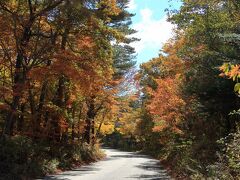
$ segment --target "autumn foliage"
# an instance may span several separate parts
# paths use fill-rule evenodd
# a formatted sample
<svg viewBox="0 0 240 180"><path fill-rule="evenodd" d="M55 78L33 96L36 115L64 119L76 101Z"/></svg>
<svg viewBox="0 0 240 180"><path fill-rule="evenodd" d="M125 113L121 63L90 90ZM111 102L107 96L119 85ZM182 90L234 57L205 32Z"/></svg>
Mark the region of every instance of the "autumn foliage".
<svg viewBox="0 0 240 180"><path fill-rule="evenodd" d="M97 137L101 131L103 122L109 120L116 110L113 108L118 91L118 86L124 76L134 65L133 59L135 51L131 49L124 60L113 55L117 52L132 48L128 44L133 40L127 36L135 32L129 28L132 15L126 9L129 2L113 0L93 1L61 0L33 1L1 0L0 5L0 122L1 142L5 140L11 140L21 141L22 136L27 138L29 143L34 146L39 143L45 142L51 146L49 153L53 153L54 146L67 149L67 145L78 146L79 152L84 145L94 148L98 141ZM61 163L63 154L56 157ZM115 77L118 71L124 72ZM116 69L116 63L121 66ZM70 159L74 156L69 154Z"/></svg>
<svg viewBox="0 0 240 180"><path fill-rule="evenodd" d="M172 170L173 176L177 179L239 179L239 157L233 156L240 145L236 140L239 135L239 91L240 87L239 80L239 32L238 28L239 24L239 2L235 1L209 1L201 0L199 1L184 1L180 9L175 11L169 10L169 21L176 25L175 36L167 42L161 50L159 56L147 62L142 64L136 78L139 82L141 93L139 97L139 102L141 109L139 113L140 120L137 121L137 128L135 136L141 149L161 159L164 164Z"/></svg>

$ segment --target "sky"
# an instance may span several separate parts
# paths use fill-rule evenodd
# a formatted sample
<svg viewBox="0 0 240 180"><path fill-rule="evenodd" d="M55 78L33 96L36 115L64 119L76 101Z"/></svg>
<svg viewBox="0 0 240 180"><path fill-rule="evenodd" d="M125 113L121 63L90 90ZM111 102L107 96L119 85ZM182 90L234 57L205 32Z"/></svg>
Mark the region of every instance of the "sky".
<svg viewBox="0 0 240 180"><path fill-rule="evenodd" d="M173 37L173 31L174 25L167 21L167 14L165 11L166 8L176 9L180 9L181 4L180 0L173 0L169 2L169 0L130 0L129 7L129 12L136 14L131 21L133 21L132 28L138 31L137 33L132 36L136 37L142 40L130 44L136 49L137 55L137 65L150 60L151 59L158 56L161 49L164 43L166 43L169 38Z"/></svg>

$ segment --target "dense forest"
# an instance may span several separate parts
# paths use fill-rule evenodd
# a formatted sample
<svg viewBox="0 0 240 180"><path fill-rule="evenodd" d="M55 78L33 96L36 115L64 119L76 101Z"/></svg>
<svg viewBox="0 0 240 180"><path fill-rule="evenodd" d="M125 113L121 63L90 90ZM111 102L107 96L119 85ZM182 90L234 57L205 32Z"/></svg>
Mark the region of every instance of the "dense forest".
<svg viewBox="0 0 240 180"><path fill-rule="evenodd" d="M97 145L101 125L105 119L110 119L114 114L115 97L118 93L118 88L122 82L126 73L136 64L133 60L135 52L133 48L127 45L135 39L126 37L135 31L129 28L132 15L126 11L128 0L81 0L0 0L0 120L1 126L0 161L0 179L23 179L30 176L42 175L53 172L57 169L66 169L104 157Z"/></svg>
<svg viewBox="0 0 240 180"><path fill-rule="evenodd" d="M128 108L122 109L122 119L124 126L111 135L107 135L111 141L112 146L128 149L139 150L152 155L161 160L165 167L171 170L172 176L176 179L221 179L225 180L240 179L240 166L239 99L240 86L239 82L240 72L239 60L240 46L240 28L240 2L236 0L223 1L219 0L213 1L205 0L193 1L183 0L180 10L168 10L169 21L176 25L175 36L166 43L157 57L141 65L135 78L138 88L135 94L128 98Z"/></svg>
<svg viewBox="0 0 240 180"><path fill-rule="evenodd" d="M128 12L128 0L0 0L0 166L0 179L29 179L62 170L69 169L104 158L101 145L128 150L137 150L153 156L159 160L175 179L240 179L240 134L239 130L240 58L240 2L236 0L182 0L182 7L178 10L168 9L168 20L175 25L175 34L159 52L159 56L137 67L135 61L136 53L131 43L139 40L133 37L135 30L131 28L131 18L135 15Z"/></svg>

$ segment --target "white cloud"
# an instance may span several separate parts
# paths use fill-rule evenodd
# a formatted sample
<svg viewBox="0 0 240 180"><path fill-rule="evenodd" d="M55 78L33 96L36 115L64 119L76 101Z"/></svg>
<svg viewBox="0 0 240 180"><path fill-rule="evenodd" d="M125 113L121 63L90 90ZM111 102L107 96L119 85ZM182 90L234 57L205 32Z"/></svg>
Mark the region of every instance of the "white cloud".
<svg viewBox="0 0 240 180"><path fill-rule="evenodd" d="M128 9L131 10L135 10L137 7L137 3L136 5L135 0L130 0L129 4L128 5Z"/></svg>
<svg viewBox="0 0 240 180"><path fill-rule="evenodd" d="M149 22L147 21L151 20L152 14L153 14L151 10L147 8L146 9L142 9L140 12L142 17L142 23L145 22Z"/></svg>
<svg viewBox="0 0 240 180"><path fill-rule="evenodd" d="M152 48L156 48L156 46L159 50L165 42L166 43L169 38L173 37L173 33L174 25L169 22L167 22L167 16L164 16L162 19L156 20L152 18L153 13L150 9L146 8L141 10L141 16L142 18L140 22L133 25L133 29L137 30L138 32L132 36L141 39L140 41L132 43L132 46L136 48L136 52L139 53L143 51L145 49Z"/></svg>

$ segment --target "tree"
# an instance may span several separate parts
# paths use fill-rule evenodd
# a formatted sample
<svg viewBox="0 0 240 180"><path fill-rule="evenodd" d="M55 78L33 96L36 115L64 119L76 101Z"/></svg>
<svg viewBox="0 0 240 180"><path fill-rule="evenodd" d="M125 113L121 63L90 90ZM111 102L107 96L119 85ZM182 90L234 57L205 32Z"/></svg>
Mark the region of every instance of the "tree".
<svg viewBox="0 0 240 180"><path fill-rule="evenodd" d="M75 129L76 123L76 114L81 114L80 119L84 117L93 120L97 113L93 117L89 118L92 107L88 102L97 100L96 108L102 102L98 102L104 95L105 91L110 91L113 87L112 77L114 68L112 64L117 64L113 58L113 52L111 41L128 41L126 35L133 31L129 29L129 23L132 16L125 10L128 1L77 1L45 1L44 2L32 1L21 3L17 1L1 1L1 17L3 21L0 29L3 36L1 36L1 45L2 55L1 73L3 73L3 85L7 83L7 87L1 86L3 94L1 94L1 108L4 112L8 112L2 134L12 135L15 133L24 133L33 135L35 137L48 136L49 138L59 140L68 139L69 129ZM118 70L123 69L125 74L128 68L132 67L134 63L130 62L130 54L135 52L129 47L129 59L117 60L122 63L129 63L128 67L119 67ZM84 104L88 104L88 112L77 107L78 104ZM96 127L91 125L92 130ZM94 97L92 101L90 97Z"/></svg>
<svg viewBox="0 0 240 180"><path fill-rule="evenodd" d="M221 66L227 77L237 78L238 70L238 63L234 63L239 59L238 54L238 48L237 29L239 22L237 13L238 5L237 1L202 1L183 1L183 4L179 11L175 11L169 12L169 20L177 26L175 37L164 46L162 54L141 66L138 76L142 90L142 95L140 96L142 103L142 117L138 127L141 135L144 146L149 151L159 155L169 163L170 161L176 170L185 171L187 177L196 172L207 174L204 170L208 164L217 160L216 155L216 151L219 147L216 140L226 136L231 132L236 131L236 121L237 117L229 116L229 114L237 105L238 98L231 90L233 83L219 77L219 67ZM195 172L175 166L178 163L182 165L184 164ZM222 62L228 62L232 62L222 66ZM234 90L238 90L238 85L236 85ZM203 164L201 168L197 165ZM210 157L205 157L207 153Z"/></svg>

